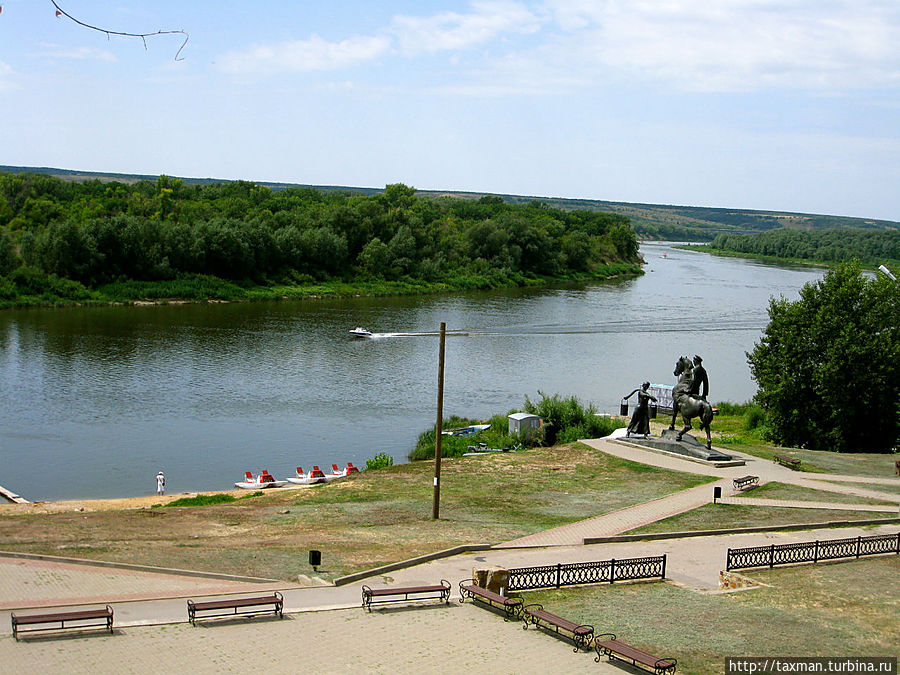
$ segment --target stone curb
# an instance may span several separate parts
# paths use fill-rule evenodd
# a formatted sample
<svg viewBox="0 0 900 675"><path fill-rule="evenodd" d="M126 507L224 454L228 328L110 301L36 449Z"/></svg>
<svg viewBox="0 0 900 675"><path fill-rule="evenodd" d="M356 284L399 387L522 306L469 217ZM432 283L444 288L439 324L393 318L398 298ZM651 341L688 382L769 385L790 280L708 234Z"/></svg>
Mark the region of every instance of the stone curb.
<svg viewBox="0 0 900 675"><path fill-rule="evenodd" d="M205 578L237 582L285 585L285 581L272 579L190 570L176 569L107 561L101 561L16 552L6 552L0 551L0 557L83 565L152 573Z"/></svg>
<svg viewBox="0 0 900 675"><path fill-rule="evenodd" d="M414 566L423 563L468 552L490 550L493 546L489 544L471 544L463 545L389 564L368 570L355 573L333 579L334 586L340 586L373 576Z"/></svg>
<svg viewBox="0 0 900 675"><path fill-rule="evenodd" d="M737 528L659 533L620 535L601 537L588 537L583 539L583 545L607 543L627 542L645 540L655 540L748 533L818 529L823 528L889 524L900 523L900 518L885 518L879 519L830 521L817 523L790 524L774 526L752 526Z"/></svg>

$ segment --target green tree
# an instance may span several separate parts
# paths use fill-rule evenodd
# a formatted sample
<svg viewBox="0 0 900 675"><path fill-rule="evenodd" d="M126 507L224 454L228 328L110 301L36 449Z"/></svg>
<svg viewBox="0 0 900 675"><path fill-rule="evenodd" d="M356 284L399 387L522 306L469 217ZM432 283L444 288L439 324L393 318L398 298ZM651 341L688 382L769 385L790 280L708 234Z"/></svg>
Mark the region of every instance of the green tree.
<svg viewBox="0 0 900 675"><path fill-rule="evenodd" d="M770 321L762 338L747 355L752 374L759 388L756 400L766 412L771 439L782 445L837 451L887 452L894 446L900 431L900 285L883 276L870 279L864 276L856 263L845 263L826 274L821 281L805 285L797 302L773 298L768 309Z"/></svg>

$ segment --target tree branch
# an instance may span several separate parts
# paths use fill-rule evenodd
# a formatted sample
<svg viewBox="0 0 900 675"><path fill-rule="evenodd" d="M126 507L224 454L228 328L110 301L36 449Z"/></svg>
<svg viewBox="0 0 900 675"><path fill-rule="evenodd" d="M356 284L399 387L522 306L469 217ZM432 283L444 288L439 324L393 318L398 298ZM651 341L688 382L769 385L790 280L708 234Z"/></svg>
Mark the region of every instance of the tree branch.
<svg viewBox="0 0 900 675"><path fill-rule="evenodd" d="M184 57L180 57L181 52L189 40L189 36L187 32L183 30L162 30L154 32L140 34L109 30L88 24L74 17L61 8L59 4L54 0L50 0L56 10L56 17L64 16L81 26L106 34L109 39L109 35L115 35L127 37L136 37L141 39L146 50L147 48L146 38L154 36L172 34L183 34L185 38L175 55L175 61L183 60Z"/></svg>

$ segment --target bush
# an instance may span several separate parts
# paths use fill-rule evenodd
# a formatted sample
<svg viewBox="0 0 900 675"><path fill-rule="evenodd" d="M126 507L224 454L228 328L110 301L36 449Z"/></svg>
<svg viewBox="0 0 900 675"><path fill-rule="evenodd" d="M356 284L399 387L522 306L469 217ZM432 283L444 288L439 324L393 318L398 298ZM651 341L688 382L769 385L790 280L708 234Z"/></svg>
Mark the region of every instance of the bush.
<svg viewBox="0 0 900 675"><path fill-rule="evenodd" d="M541 398L537 403L533 402L526 396L525 411L540 416L545 422L544 445L552 446L559 442L572 442L581 438L595 438L609 435L615 429L623 425L619 422L607 417L599 417L595 406L591 403L585 406L574 396L563 398L556 394L549 396L539 391Z"/></svg>
<svg viewBox="0 0 900 675"><path fill-rule="evenodd" d="M746 407L744 425L744 429L750 431L765 425L766 418L764 410L757 405L753 404Z"/></svg>
<svg viewBox="0 0 900 675"><path fill-rule="evenodd" d="M444 430L479 424L490 423L490 428L472 435L462 436L453 436L445 435L442 439L442 457L459 457L468 451L469 446L478 443L484 443L492 448L502 449L514 447L520 440L508 434L508 422L506 416L501 414L493 417L489 421L476 420L454 416L444 420L442 424ZM435 428L433 427L420 434L415 449L409 453L408 458L412 461L433 459L435 452Z"/></svg>
<svg viewBox="0 0 900 675"><path fill-rule="evenodd" d="M366 470L376 470L386 468L393 466L393 457L383 452L379 452L372 458L366 460Z"/></svg>

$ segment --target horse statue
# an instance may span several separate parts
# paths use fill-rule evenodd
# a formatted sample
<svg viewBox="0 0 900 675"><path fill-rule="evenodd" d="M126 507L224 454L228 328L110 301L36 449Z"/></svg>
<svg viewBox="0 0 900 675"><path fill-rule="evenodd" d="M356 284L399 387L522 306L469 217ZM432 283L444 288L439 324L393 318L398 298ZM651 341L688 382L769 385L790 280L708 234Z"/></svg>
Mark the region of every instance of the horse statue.
<svg viewBox="0 0 900 675"><path fill-rule="evenodd" d="M713 418L712 406L705 400L692 396L690 392L693 381L693 371L694 367L691 358L682 355L678 360L673 374L680 379L673 389L672 396L678 410L681 414L685 424L684 428L677 433L676 440L681 441L684 434L692 429L691 418L700 417L700 430L705 430L707 439L706 449L711 450L710 424Z"/></svg>

